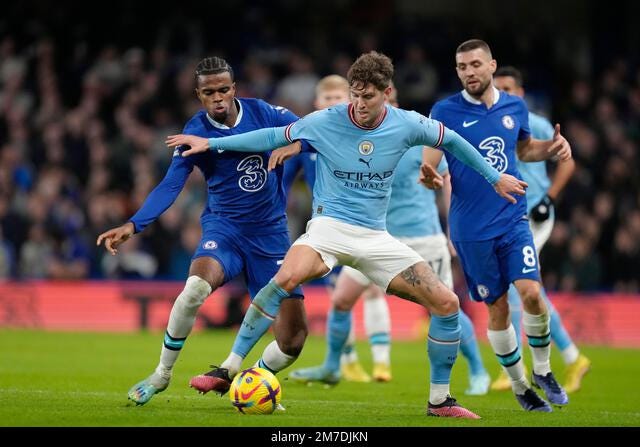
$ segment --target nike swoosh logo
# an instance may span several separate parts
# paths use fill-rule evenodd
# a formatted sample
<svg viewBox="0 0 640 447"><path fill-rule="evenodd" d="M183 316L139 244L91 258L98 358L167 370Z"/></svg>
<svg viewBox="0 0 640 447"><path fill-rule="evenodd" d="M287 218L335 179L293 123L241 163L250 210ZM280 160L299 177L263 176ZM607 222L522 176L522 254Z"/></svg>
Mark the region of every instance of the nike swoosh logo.
<svg viewBox="0 0 640 447"><path fill-rule="evenodd" d="M523 274L529 273L534 271L537 269L535 268L523 268L522 271Z"/></svg>
<svg viewBox="0 0 640 447"><path fill-rule="evenodd" d="M480 120L474 120L469 122L463 121L463 127L466 128L471 126L477 123Z"/></svg>
<svg viewBox="0 0 640 447"><path fill-rule="evenodd" d="M240 395L243 400L245 400L249 398L259 389L261 384L259 382L256 387L252 389L248 392L240 392Z"/></svg>

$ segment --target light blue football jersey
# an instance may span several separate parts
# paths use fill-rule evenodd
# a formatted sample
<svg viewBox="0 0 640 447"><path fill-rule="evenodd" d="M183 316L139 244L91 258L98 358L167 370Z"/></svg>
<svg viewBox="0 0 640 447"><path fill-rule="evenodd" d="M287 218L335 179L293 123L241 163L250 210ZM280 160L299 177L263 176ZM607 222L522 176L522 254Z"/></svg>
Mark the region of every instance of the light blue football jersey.
<svg viewBox="0 0 640 447"><path fill-rule="evenodd" d="M518 159L517 166L523 178L529 185L526 192L527 206L527 213L544 198L551 184L547 171L546 161L530 162L523 162ZM529 124L533 138L544 140L548 140L553 139L554 129L551 123L545 118L530 111L529 116Z"/></svg>
<svg viewBox="0 0 640 447"><path fill-rule="evenodd" d="M305 139L319 154L317 159L316 178L313 194L313 217L328 216L352 224L378 230L385 229L386 214L393 180L397 165L403 155L409 148L419 145L440 146L444 135L444 128L441 123L427 118L416 112L403 110L390 106L386 106L377 125L372 128L365 128L356 123L351 105L341 105L315 112L292 124L287 129L288 140Z"/></svg>
<svg viewBox="0 0 640 447"><path fill-rule="evenodd" d="M464 91L437 102L432 109L431 117L441 122L447 127L455 131L471 144L497 171L522 178L517 168L516 146L519 140L524 140L530 137L527 106L521 98L501 92L494 88L495 102L489 110L483 103L475 100ZM491 186L476 172L445 151L449 167L452 186L452 193L449 220L451 241L479 241L492 239L506 233L520 220L526 217L527 206L525 196L516 196L518 204L512 204L497 195Z"/></svg>
<svg viewBox="0 0 640 447"><path fill-rule="evenodd" d="M463 138L455 132L445 128L443 124L413 111L407 111L386 105L375 123L371 128L360 126L354 118L352 104L317 111L286 127L262 129L242 134L208 139L209 151L265 152L286 145L295 140L302 140L317 151L316 180L313 192L313 217L328 216L355 225L378 230L384 230L388 203L396 166L404 153L413 146L426 145L433 147L442 146L464 164L472 167L487 184L494 185L500 180L500 173L494 168Z"/></svg>
<svg viewBox="0 0 640 447"><path fill-rule="evenodd" d="M421 185L418 181L422 159L423 146L416 146L405 153L398 165L392 187L387 216L387 230L395 237L422 237L443 233L436 202L436 192ZM444 156L436 169L442 174L447 170L447 163Z"/></svg>

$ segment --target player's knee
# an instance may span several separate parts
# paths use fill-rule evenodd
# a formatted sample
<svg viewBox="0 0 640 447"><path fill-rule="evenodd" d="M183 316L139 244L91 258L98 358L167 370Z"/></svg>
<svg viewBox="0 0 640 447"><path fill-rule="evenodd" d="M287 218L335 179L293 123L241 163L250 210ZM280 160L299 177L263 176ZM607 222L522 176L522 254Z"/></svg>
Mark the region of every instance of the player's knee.
<svg viewBox="0 0 640 447"><path fill-rule="evenodd" d="M351 310L359 297L351 297L344 294L337 293L337 294L332 295L331 299L332 303L334 309L345 312Z"/></svg>
<svg viewBox="0 0 640 447"><path fill-rule="evenodd" d="M192 275L187 280L184 288L176 300L175 304L190 309L199 308L212 291L210 284L206 281L198 276Z"/></svg>
<svg viewBox="0 0 640 447"><path fill-rule="evenodd" d="M451 291L447 289L443 294L443 297L437 301L432 312L438 315L444 316L445 315L450 315L459 311L459 300L456 294Z"/></svg>
<svg viewBox="0 0 640 447"><path fill-rule="evenodd" d="M290 291L294 289L303 282L304 278L299 273L294 270L290 269L281 269L277 273L274 279L279 286L285 290Z"/></svg>
<svg viewBox="0 0 640 447"><path fill-rule="evenodd" d="M537 308L544 307L543 299L540 293L540 285L536 282L532 281L524 286L519 288L519 292L525 309Z"/></svg>

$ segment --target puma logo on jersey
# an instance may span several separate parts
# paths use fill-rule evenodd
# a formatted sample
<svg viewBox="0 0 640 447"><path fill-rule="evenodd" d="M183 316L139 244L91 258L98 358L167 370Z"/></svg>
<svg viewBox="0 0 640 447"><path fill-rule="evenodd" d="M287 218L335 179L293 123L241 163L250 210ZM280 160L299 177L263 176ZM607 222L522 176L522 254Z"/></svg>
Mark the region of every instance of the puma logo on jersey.
<svg viewBox="0 0 640 447"><path fill-rule="evenodd" d="M362 158L358 158L360 159L358 161L363 163L367 165L368 168L370 168L370 164L371 160L366 160Z"/></svg>
<svg viewBox="0 0 640 447"><path fill-rule="evenodd" d="M471 126L477 123L480 120L473 120L475 121L466 122L468 121L463 121L463 127L466 128Z"/></svg>

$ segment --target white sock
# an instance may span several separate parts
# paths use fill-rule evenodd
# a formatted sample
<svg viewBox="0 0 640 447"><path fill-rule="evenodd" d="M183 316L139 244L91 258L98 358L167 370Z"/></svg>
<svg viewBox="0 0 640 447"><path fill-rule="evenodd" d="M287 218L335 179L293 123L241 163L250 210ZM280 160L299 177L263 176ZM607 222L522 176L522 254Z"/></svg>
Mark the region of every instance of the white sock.
<svg viewBox="0 0 640 447"><path fill-rule="evenodd" d="M445 401L450 394L450 384L438 384L430 383L430 387L429 402L434 405L437 405Z"/></svg>
<svg viewBox="0 0 640 447"><path fill-rule="evenodd" d="M233 379L237 373L241 370L241 365L244 358L235 353L231 352L225 360L219 367L228 369L230 378Z"/></svg>
<svg viewBox="0 0 640 447"><path fill-rule="evenodd" d="M548 313L537 315L530 314L523 310L523 325L525 332L529 340L529 346L532 354L533 368L533 372L538 375L545 375L551 372L550 361L550 318Z"/></svg>
<svg viewBox="0 0 640 447"><path fill-rule="evenodd" d="M501 366L510 378L513 391L517 394L523 394L530 387L528 382L524 375L524 365L518 349L515 330L512 324L505 330L487 330L487 335L494 352L498 357L499 361L505 359L511 364L508 366ZM509 354L511 358L504 359Z"/></svg>
<svg viewBox="0 0 640 447"><path fill-rule="evenodd" d="M577 361L580 354L579 350L575 344L571 342L571 344L561 351L561 353L563 360L566 365L569 365Z"/></svg>
<svg viewBox="0 0 640 447"><path fill-rule="evenodd" d="M376 344L371 346L373 359L374 363L381 363L389 365L390 363L390 344Z"/></svg>
<svg viewBox="0 0 640 447"><path fill-rule="evenodd" d="M377 294L377 295L365 298L363 309L365 331L368 337L374 334L385 333L391 333L391 324L389 308L384 294Z"/></svg>
<svg viewBox="0 0 640 447"><path fill-rule="evenodd" d="M372 355L374 363L379 363L390 364L390 339L391 325L390 314L386 298L381 292L373 296L366 297L364 304L364 315L365 331L370 341L371 345Z"/></svg>
<svg viewBox="0 0 640 447"><path fill-rule="evenodd" d="M161 352L158 368L166 373L172 369L180 353L185 340L190 333L195 322L197 312L211 292L211 287L208 282L197 276L190 276L187 280L183 291L179 294L174 303L171 311L166 331L165 338ZM167 345L172 345L174 349L169 349Z"/></svg>
<svg viewBox="0 0 640 447"><path fill-rule="evenodd" d="M275 373L279 372L292 364L298 358L295 356L287 355L280 350L276 340L274 340L265 348L261 359L267 368ZM255 366L259 366L260 360L257 361Z"/></svg>

